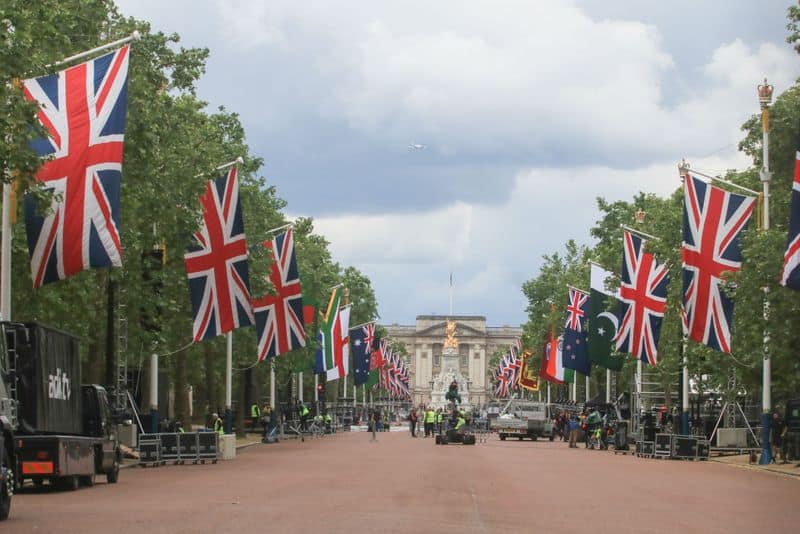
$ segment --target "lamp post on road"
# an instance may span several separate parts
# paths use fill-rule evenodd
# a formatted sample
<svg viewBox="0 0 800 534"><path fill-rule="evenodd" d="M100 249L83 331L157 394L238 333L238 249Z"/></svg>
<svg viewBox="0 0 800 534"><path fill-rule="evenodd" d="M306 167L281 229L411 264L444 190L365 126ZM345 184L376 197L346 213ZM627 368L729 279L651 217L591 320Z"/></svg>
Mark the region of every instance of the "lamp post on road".
<svg viewBox="0 0 800 534"><path fill-rule="evenodd" d="M772 454L770 445L771 377L771 361L769 353L769 344L770 338L767 323L769 316L769 288L766 284L763 288L764 296L763 313L764 323L763 341L762 396L762 451L759 464L769 464L772 460ZM771 173L769 169L769 107L772 101L774 87L768 84L766 77L763 84L757 87L759 102L762 114L762 168L760 172L760 177L763 187L762 229L765 231L769 230L770 220L769 215L769 184L771 177Z"/></svg>

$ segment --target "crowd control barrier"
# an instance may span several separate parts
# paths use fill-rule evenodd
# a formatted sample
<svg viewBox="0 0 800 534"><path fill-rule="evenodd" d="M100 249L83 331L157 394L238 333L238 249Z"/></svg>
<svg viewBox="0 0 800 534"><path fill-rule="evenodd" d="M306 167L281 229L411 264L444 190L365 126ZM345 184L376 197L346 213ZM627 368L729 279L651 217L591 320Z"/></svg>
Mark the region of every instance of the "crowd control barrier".
<svg viewBox="0 0 800 534"><path fill-rule="evenodd" d="M708 459L710 449L708 440L694 436L688 436L669 434L656 434L654 442L646 441L637 441L636 446L636 455L642 457L650 458L651 457L677 459L700 460Z"/></svg>
<svg viewBox="0 0 800 534"><path fill-rule="evenodd" d="M163 433L141 434L139 439L140 467L165 465L169 461L177 465L189 462L193 464L201 463L205 464L207 460L215 464L217 460L219 435L215 432L194 432L190 433Z"/></svg>

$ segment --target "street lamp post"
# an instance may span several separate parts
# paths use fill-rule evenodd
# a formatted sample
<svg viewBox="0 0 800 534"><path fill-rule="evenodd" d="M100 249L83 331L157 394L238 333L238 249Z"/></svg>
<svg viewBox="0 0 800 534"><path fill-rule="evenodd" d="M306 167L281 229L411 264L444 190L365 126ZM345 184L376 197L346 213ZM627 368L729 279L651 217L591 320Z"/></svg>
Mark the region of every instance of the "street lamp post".
<svg viewBox="0 0 800 534"><path fill-rule="evenodd" d="M772 460L772 454L770 445L771 377L771 360L769 354L769 345L770 337L767 323L769 316L769 289L766 285L762 288L764 293L763 316L764 320L763 345L764 352L762 373L762 452L759 464L769 464ZM771 173L769 169L769 107L771 103L774 87L768 84L766 77L763 84L757 87L759 101L762 117L762 168L760 172L760 178L763 185L763 193L762 228L765 232L769 229L770 220L769 215L769 184L771 177Z"/></svg>

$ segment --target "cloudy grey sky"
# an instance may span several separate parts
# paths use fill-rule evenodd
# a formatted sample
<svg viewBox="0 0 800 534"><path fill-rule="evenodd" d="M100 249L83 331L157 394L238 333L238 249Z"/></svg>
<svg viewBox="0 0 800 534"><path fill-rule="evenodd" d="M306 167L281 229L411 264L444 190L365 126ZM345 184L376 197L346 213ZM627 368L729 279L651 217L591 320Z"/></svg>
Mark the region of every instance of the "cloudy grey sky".
<svg viewBox="0 0 800 534"><path fill-rule="evenodd" d="M640 190L666 195L678 186L676 162L685 156L696 168L710 170L746 167L749 162L736 151L740 124L759 109L754 88L766 75L780 93L800 75L798 57L784 41L788 0L671 1L639 0L402 1L398 2L119 0L121 12L150 21L155 30L180 33L184 45L210 48L208 69L199 86L199 97L240 114L253 152L267 160L262 173L288 203L288 214L314 216L318 231L328 238L335 258L368 274L377 293L382 321L411 324L418 313L448 313L448 273L456 278L454 313L486 315L490 325L519 324L526 320L521 284L536 275L543 255L558 250L568 238L590 245L589 228L597 217L594 198L627 199ZM426 144L425 150L408 150L409 143Z"/></svg>

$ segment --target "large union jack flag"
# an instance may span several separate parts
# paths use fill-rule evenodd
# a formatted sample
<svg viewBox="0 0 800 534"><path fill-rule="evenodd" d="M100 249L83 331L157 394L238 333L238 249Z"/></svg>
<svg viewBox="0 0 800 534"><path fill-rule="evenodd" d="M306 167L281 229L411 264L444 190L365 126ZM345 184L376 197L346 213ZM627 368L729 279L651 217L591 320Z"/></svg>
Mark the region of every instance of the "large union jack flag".
<svg viewBox="0 0 800 534"><path fill-rule="evenodd" d="M194 236L198 245L190 248L185 255L185 266L189 281L193 314L193 337L196 342L226 333L236 328L252 325L254 321L251 305L246 245L240 201L236 165L223 177L208 182L205 193L200 198L203 209L203 222Z"/></svg>
<svg viewBox="0 0 800 534"><path fill-rule="evenodd" d="M784 257L780 280L781 285L800 291L800 139L798 139L798 148L796 152L794 175L790 213L790 218L788 238L786 251Z"/></svg>
<svg viewBox="0 0 800 534"><path fill-rule="evenodd" d="M301 287L294 248L293 233L290 229L271 240L264 242L263 246L272 252L273 262L270 267L269 278L274 288L275 294L269 294L253 301L253 307L258 343L258 357L259 361L305 346L306 342Z"/></svg>
<svg viewBox="0 0 800 534"><path fill-rule="evenodd" d="M83 270L95 267L122 266L119 230L120 189L127 100L127 82L129 47L125 46L116 51L57 73L23 81L23 90L26 98L39 104L37 118L48 133L47 137L33 142L32 146L41 156L50 158L38 171L36 179L55 195L48 215L37 214L37 203L29 194L25 197L26 229L34 287L69 277Z"/></svg>
<svg viewBox="0 0 800 534"><path fill-rule="evenodd" d="M645 241L625 230L623 241L623 260L620 291L619 326L616 338L616 348L618 352L629 353L642 361L654 366L657 362L657 347L666 304L669 279L667 265L659 265L652 254L644 252Z"/></svg>
<svg viewBox="0 0 800 534"><path fill-rule="evenodd" d="M682 243L684 328L690 338L713 348L727 353L731 353L731 331L734 302L724 292L722 279L723 273L740 271L742 261L740 246L740 235L747 225L754 207L754 198L727 192L711 185L690 173L684 184L683 245Z"/></svg>

